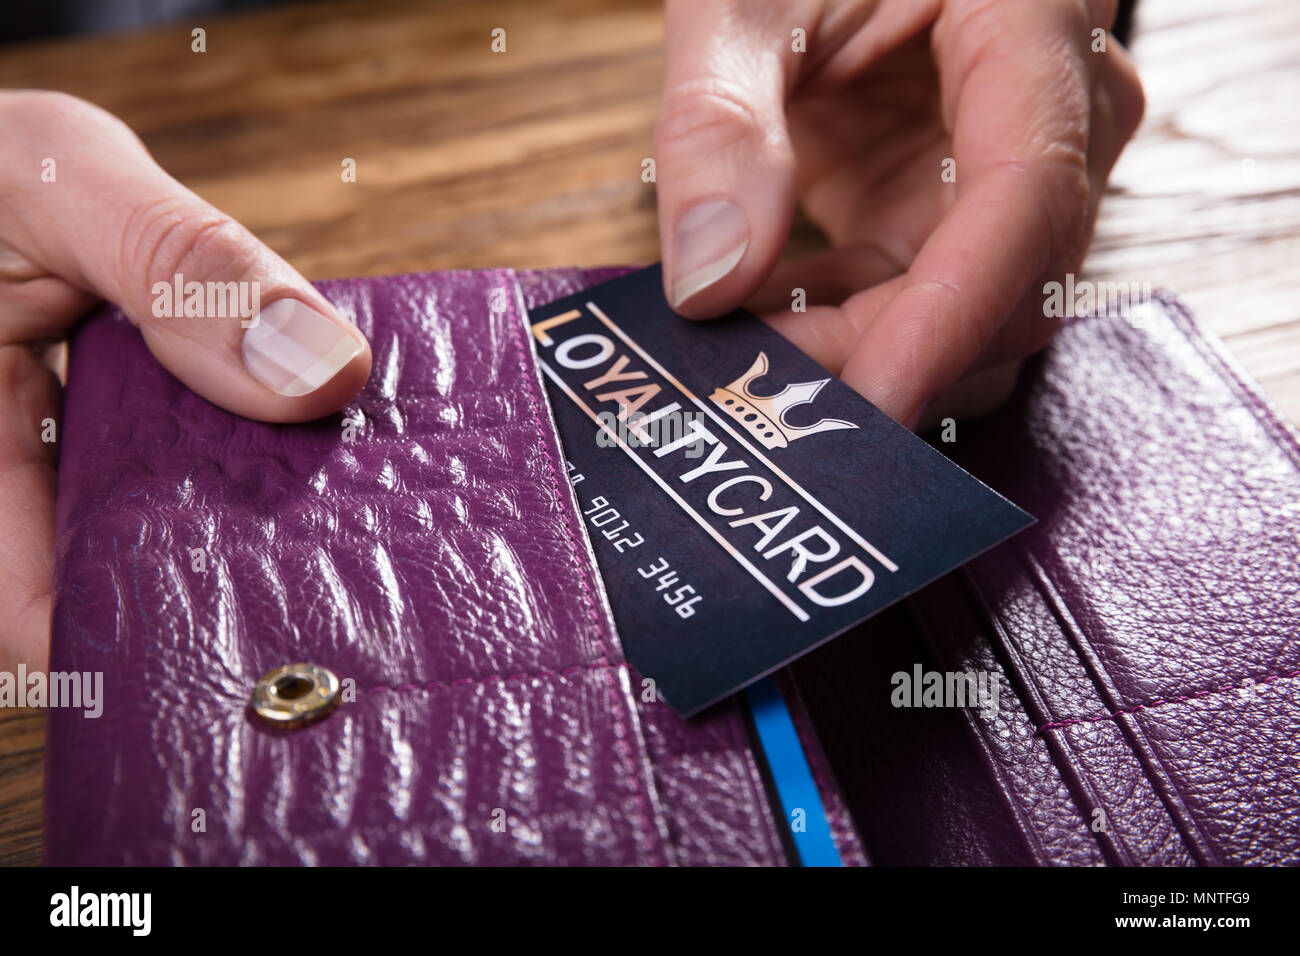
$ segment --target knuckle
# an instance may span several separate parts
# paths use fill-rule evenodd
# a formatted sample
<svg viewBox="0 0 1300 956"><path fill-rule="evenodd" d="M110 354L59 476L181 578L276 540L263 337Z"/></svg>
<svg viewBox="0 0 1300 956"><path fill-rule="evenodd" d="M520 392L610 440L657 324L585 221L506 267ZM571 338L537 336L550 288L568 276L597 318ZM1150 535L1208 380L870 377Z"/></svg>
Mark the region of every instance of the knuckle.
<svg viewBox="0 0 1300 956"><path fill-rule="evenodd" d="M735 84L714 77L705 77L675 86L665 92L655 137L657 152L668 153L683 147L695 148L702 142L718 149L762 137L765 125L763 119L742 90Z"/></svg>
<svg viewBox="0 0 1300 956"><path fill-rule="evenodd" d="M1086 147L1081 143L1058 141L1050 144L1034 156L1014 159L1003 164L1026 183L1039 211L1038 216L1046 231L1048 246L1044 251L1046 260L1070 259L1087 240L1092 187L1089 172Z"/></svg>
<svg viewBox="0 0 1300 956"><path fill-rule="evenodd" d="M199 277L212 275L235 276L244 272L248 265L244 231L232 218L194 199L183 197L169 198L143 204L132 211L123 230L122 263L124 274L142 276L149 283L179 274Z"/></svg>
<svg viewBox="0 0 1300 956"><path fill-rule="evenodd" d="M976 296L940 279L931 278L917 284L917 294L925 297L927 307L921 314L921 327L925 334L918 339L921 346L918 354L926 361L933 362L936 356L949 356L954 364L953 375L976 357L994 336L1004 318L1003 311L997 302Z"/></svg>
<svg viewBox="0 0 1300 956"><path fill-rule="evenodd" d="M93 109L89 103L71 95L59 91L37 90L18 90L0 92L0 105L6 124L18 124L29 125L37 123L45 124L53 120L74 115L84 107Z"/></svg>
<svg viewBox="0 0 1300 956"><path fill-rule="evenodd" d="M45 157L69 154L86 157L88 162L98 164L105 158L148 159L148 154L140 140L122 120L92 103L67 93L45 90L0 91L0 126L5 131L0 140L0 202L7 206L23 200L23 179L12 172L15 168Z"/></svg>
<svg viewBox="0 0 1300 956"><path fill-rule="evenodd" d="M117 117L88 101L64 92L47 90L6 91L0 97L0 106L8 132L16 133L29 132L53 133L62 130L75 131L78 136L88 127L125 126Z"/></svg>
<svg viewBox="0 0 1300 956"><path fill-rule="evenodd" d="M1146 108L1146 97L1144 88L1138 73L1127 57L1116 59L1112 89L1113 102L1117 126L1125 139L1131 137L1140 124Z"/></svg>
<svg viewBox="0 0 1300 956"><path fill-rule="evenodd" d="M1090 196L1091 183L1089 173L1086 148L1082 144L1066 143L1057 143L1047 149L1040 179L1040 188L1044 190L1044 201L1050 204L1054 202L1059 210L1061 222L1073 232L1085 216Z"/></svg>

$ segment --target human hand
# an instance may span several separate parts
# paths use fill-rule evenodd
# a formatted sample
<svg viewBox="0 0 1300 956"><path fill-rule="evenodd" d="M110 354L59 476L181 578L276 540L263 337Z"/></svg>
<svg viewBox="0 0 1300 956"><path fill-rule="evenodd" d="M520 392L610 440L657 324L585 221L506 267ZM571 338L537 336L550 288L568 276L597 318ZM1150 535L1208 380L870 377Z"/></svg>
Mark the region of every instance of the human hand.
<svg viewBox="0 0 1300 956"><path fill-rule="evenodd" d="M204 202L159 168L133 133L116 118L84 101L49 91L3 91L0 95L0 524L0 671L14 671L18 662L44 670L48 654L56 444L42 441L43 421L58 418L60 382L41 357L101 297L118 304L140 330L151 352L174 375L207 400L249 418L280 422L305 421L338 410L358 392L370 374L371 352L363 336L296 271L230 218ZM184 316L177 304L160 310L154 283L172 284L177 274L187 283L234 283L261 307L260 318Z"/></svg>
<svg viewBox="0 0 1300 956"><path fill-rule="evenodd" d="M1020 360L1048 344L1060 321L1044 315L1042 284L1079 269L1109 173L1143 114L1143 92L1129 57L1112 36L1099 53L1094 30L1113 23L1117 0L797 0L787 3L667 0L666 76L655 151L666 294L679 312L694 319L718 315L747 302L794 342L897 420L915 429L949 414L976 415L1000 405L1013 387ZM803 260L780 263L797 199L832 247ZM806 290L807 311L791 312L793 290ZM798 28L806 32L806 52L796 52Z"/></svg>

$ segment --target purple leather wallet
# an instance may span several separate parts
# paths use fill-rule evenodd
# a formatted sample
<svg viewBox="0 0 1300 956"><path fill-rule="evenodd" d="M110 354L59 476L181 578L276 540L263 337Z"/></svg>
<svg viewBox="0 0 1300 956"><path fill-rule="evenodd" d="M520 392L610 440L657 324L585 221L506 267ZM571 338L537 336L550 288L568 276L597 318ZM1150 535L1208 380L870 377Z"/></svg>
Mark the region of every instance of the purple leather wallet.
<svg viewBox="0 0 1300 956"><path fill-rule="evenodd" d="M52 670L104 672L103 716L51 710L47 742L46 851L50 863L426 863L785 864L786 844L738 703L727 702L688 722L643 695L623 656L574 501L520 311L616 273L500 271L325 282L320 288L368 334L376 357L370 384L342 416L290 428L249 422L208 405L159 368L121 315L107 308L82 326L72 349L60 465ZM1012 404L984 422L959 423L956 443L939 446L1039 518L1037 526L779 674L843 861L890 863L1226 863L1300 860L1298 766L1300 443L1174 300L1162 297L1127 314L1075 320L1027 371ZM251 687L271 668L301 660L327 667L356 687L355 701L300 731L270 731L247 712ZM890 675L917 667L996 674L1001 690L997 711L892 707Z"/></svg>
<svg viewBox="0 0 1300 956"><path fill-rule="evenodd" d="M321 283L321 289L366 332L375 353L372 378L353 406L333 418L292 428L251 422L213 407L160 368L121 314L105 308L79 330L70 359L57 515L57 569L51 670L105 673L103 715L89 720L78 711L52 711L47 740L47 861L58 864L351 863L782 864L787 855L737 703L726 703L688 724L659 702L646 703L622 653L575 502L526 329L519 275L503 269ZM296 731L269 730L248 714L250 690L269 669L299 661L320 665L353 684L356 698L319 723ZM864 858L827 770L817 766L840 855L850 864ZM571 272L526 276L534 294L564 294L600 277Z"/></svg>
<svg viewBox="0 0 1300 956"><path fill-rule="evenodd" d="M1036 516L1038 524L792 667L875 864L1063 864L1086 865L1296 864L1300 857L1300 439L1175 298L1160 292L1152 300L1116 314L1074 319L1024 372L1015 399L991 418L957 425L957 442L940 446L968 469ZM998 679L1000 707L962 710L893 707L886 692L892 674L980 671Z"/></svg>

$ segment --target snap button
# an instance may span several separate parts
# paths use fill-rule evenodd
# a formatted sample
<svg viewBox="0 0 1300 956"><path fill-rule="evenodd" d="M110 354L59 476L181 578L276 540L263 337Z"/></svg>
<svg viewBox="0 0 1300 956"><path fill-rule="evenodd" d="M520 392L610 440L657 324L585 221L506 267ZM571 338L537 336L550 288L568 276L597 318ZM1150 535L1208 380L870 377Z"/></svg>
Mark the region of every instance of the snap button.
<svg viewBox="0 0 1300 956"><path fill-rule="evenodd" d="M319 720L333 711L340 702L340 681L330 670L311 664L299 663L279 667L263 676L253 689L251 703L254 712L265 722L280 729L298 728Z"/></svg>

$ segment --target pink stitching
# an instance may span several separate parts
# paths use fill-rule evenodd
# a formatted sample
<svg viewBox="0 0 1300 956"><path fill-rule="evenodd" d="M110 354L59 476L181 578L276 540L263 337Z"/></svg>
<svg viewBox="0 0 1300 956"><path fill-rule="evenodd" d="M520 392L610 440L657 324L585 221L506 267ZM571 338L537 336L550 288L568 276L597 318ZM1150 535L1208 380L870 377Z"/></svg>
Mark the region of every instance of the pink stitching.
<svg viewBox="0 0 1300 956"><path fill-rule="evenodd" d="M479 678L468 677L447 681L434 681L422 684L416 683L408 683L397 685L377 685L364 691L365 695L379 692L406 692L431 691L441 688L454 688L466 685L484 684L493 681L507 682L519 680L529 680L544 677L551 677L562 680L566 680L576 674L583 672L594 672L608 670L616 666L604 663L597 665L575 665L560 671L544 669L532 673L520 672L508 675L500 674L489 675Z"/></svg>
<svg viewBox="0 0 1300 956"><path fill-rule="evenodd" d="M1300 668L1287 673L1270 675L1258 680L1248 678L1239 683L1233 683L1170 699L1157 699L1113 712L1087 717L1076 718L1046 723L1038 728L1038 733L1053 729L1085 723L1095 723L1163 705L1181 703L1196 699L1215 695L1252 686L1268 684L1279 680L1300 677Z"/></svg>

